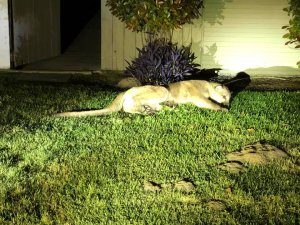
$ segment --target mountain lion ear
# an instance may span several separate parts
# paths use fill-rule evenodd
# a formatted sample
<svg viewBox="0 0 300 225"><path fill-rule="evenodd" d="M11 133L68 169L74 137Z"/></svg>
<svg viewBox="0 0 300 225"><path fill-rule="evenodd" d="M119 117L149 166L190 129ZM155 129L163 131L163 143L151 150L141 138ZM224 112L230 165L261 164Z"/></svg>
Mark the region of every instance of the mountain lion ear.
<svg viewBox="0 0 300 225"><path fill-rule="evenodd" d="M219 91L220 90L223 88L222 85L217 85L216 87L215 85L215 90Z"/></svg>

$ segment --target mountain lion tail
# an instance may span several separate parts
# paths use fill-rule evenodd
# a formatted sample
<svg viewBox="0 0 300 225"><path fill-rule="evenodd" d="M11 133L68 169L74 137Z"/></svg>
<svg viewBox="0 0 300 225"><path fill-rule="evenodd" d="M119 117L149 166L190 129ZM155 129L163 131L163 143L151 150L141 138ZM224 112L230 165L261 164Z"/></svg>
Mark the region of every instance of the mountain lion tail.
<svg viewBox="0 0 300 225"><path fill-rule="evenodd" d="M114 99L112 103L105 108L97 110L79 111L68 112L56 113L53 115L56 117L76 117L93 116L97 116L106 115L111 113L116 112L121 110L123 106L124 96L125 92L124 92L122 93L121 93Z"/></svg>

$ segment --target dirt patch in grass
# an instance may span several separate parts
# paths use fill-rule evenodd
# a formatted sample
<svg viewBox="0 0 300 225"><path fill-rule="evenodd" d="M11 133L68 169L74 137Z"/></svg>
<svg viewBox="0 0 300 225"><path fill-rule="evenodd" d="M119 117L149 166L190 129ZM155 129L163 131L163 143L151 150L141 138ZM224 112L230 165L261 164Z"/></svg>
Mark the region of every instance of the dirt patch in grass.
<svg viewBox="0 0 300 225"><path fill-rule="evenodd" d="M144 189L145 191L156 192L160 191L163 189L167 189L171 190L171 189L179 191L186 193L192 192L195 188L195 184L192 181L188 180L183 180L175 183L159 184L155 182L151 181L145 181L144 184Z"/></svg>
<svg viewBox="0 0 300 225"><path fill-rule="evenodd" d="M253 144L245 146L239 151L233 152L226 155L226 157L228 161L225 163L218 166L221 169L233 173L245 172L247 169L246 164L253 165L264 165L269 163L275 160L281 160L289 157L288 156L283 150L282 150L276 147L266 143L265 143L258 142Z"/></svg>
<svg viewBox="0 0 300 225"><path fill-rule="evenodd" d="M224 211L228 209L228 208L225 202L220 200L212 200L206 203L206 207L212 210L217 211Z"/></svg>

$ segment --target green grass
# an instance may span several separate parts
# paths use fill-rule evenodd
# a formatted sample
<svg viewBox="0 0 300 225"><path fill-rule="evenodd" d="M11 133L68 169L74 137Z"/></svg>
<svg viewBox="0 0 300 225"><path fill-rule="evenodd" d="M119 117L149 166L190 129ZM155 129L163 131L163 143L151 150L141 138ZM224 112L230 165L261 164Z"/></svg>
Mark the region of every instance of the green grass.
<svg viewBox="0 0 300 225"><path fill-rule="evenodd" d="M187 105L171 110L165 110L152 116L130 115L122 112L102 117L80 118L52 118L51 114L58 111L104 107L117 95L116 91L94 85L60 85L5 82L1 79L0 88L0 224L148 224L299 224L300 192L299 168L300 130L300 92L241 92L233 99L229 113L216 112ZM247 172L237 175L220 170L215 166L226 161L225 155L229 152L238 151L242 146L262 140L285 150L291 157L286 161L272 163L266 166L251 166ZM157 193L148 192L143 189L144 181L151 181L161 184L171 184L185 179L192 180L196 187L192 192L188 193L166 188ZM214 199L224 201L229 209L222 211L215 211L206 207L206 202ZM233 192L225 191L229 186Z"/></svg>

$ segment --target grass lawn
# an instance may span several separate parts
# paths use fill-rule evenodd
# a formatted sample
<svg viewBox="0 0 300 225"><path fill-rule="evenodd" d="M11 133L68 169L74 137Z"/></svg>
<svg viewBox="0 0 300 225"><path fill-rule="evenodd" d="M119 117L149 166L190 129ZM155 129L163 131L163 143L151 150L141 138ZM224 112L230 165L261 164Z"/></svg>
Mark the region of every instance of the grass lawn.
<svg viewBox="0 0 300 225"><path fill-rule="evenodd" d="M102 117L78 118L54 118L50 116L53 112L61 111L104 107L117 95L117 91L95 85L65 84L61 85L17 83L0 80L0 224L122 224L290 224L299 224L300 214L300 181L299 177L300 149L300 92L241 92L233 99L229 113L217 112L201 109L188 105L179 107L173 110L165 110L152 116L130 115L122 112ZM264 166L250 166L245 173L234 174L218 169L217 165L225 162L227 153L237 151L243 146L262 140L286 151L291 157L283 161L273 162ZM189 192L177 190L171 187L181 180L191 180L195 187ZM149 181L166 186L161 191L153 192L144 189L144 183ZM218 210L208 207L210 200L222 201L227 206L224 210Z"/></svg>

